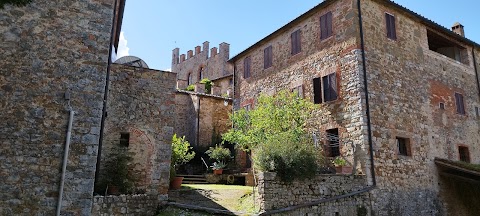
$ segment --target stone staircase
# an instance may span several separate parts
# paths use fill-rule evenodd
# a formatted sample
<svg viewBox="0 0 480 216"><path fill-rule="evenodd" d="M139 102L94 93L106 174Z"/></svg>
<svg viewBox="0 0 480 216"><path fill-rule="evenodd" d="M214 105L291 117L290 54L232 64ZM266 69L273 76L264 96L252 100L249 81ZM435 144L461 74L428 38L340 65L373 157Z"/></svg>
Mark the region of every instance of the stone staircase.
<svg viewBox="0 0 480 216"><path fill-rule="evenodd" d="M184 177L182 184L209 184L206 180L206 179L204 175L180 175L180 174L176 176L179 177Z"/></svg>

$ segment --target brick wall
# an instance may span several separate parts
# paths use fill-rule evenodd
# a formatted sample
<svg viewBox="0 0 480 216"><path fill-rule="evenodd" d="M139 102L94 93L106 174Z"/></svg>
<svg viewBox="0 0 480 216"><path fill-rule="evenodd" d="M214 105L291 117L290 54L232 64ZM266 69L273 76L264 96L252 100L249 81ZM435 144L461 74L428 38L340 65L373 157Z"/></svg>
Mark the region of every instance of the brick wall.
<svg viewBox="0 0 480 216"><path fill-rule="evenodd" d="M171 148L171 140L173 135L175 120L175 102L174 98L176 74L167 72L121 65L113 63L111 67L110 82L107 109L107 116L105 122L104 136L102 148L102 164L107 158L112 147L120 145L120 141L121 133L129 133L129 143L128 150L134 153L134 163L137 163L137 170L141 172L136 176L140 179L136 184L136 189L142 189L149 194L155 194L159 196L159 200L166 200L168 191Z"/></svg>
<svg viewBox="0 0 480 216"><path fill-rule="evenodd" d="M7 5L0 12L0 99L0 161L0 174L2 181L0 188L0 215L53 215L57 205L62 163L69 115L67 102L63 94L69 90L71 97L70 105L75 112L66 177L62 211L62 215L90 215L92 204L95 168L102 111L106 71L110 46L110 35L112 24L114 0L94 1L78 1L60 0L56 1L36 0L24 7L14 7Z"/></svg>

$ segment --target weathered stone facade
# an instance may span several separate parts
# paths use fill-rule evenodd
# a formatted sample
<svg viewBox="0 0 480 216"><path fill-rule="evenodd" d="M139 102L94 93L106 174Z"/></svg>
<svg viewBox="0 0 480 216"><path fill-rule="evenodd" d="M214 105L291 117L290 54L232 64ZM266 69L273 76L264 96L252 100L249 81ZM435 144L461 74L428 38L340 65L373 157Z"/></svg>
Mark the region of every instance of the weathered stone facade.
<svg viewBox="0 0 480 216"><path fill-rule="evenodd" d="M326 175L318 175L311 179L289 183L282 182L276 175L276 173L267 173L258 174L258 190L259 196L256 201L260 204L260 210L268 213L269 211L312 202L332 197L360 191L366 183L366 176ZM308 215L312 214L331 215L362 215L361 212L365 212L365 216L369 211L370 206L368 193L360 193L358 195L341 199L331 202L323 203L312 207L300 208L293 211L284 212L285 215Z"/></svg>
<svg viewBox="0 0 480 216"><path fill-rule="evenodd" d="M289 90L303 85L304 98L314 101L314 78L336 72L338 96L336 100L317 105L317 111L312 114L312 121L319 123L312 131L324 132L332 128L338 128L341 146L340 152L351 160L351 146L345 142L353 142L356 147L356 157L360 162L359 171L367 175L366 186L375 183L370 169L368 133L371 127L376 188L369 193L374 215L436 215L453 214L453 207L449 209L447 201L442 195L440 185L445 184L439 174L434 162L435 157L457 160L468 158L472 163L480 163L480 129L478 111L480 105L478 75L473 64L479 69L479 45L463 38L410 11L390 1L378 0L359 1L351 0L330 0L322 3L255 44L230 60L235 66L235 95L234 108L253 107L259 94L271 95L280 90ZM332 12L333 35L321 40L320 16ZM300 29L301 53L291 55L291 34ZM396 39L387 39L386 13L395 18ZM273 67L264 68L264 49L270 46L273 50ZM366 94L363 76L362 51L365 50L368 90ZM244 75L245 58L250 58L250 77ZM399 141L405 142L406 152L400 152ZM360 21L363 26L364 50L361 42ZM357 2L361 2L362 21L360 20ZM467 149L461 157L459 147ZM371 124L366 123L369 111ZM365 99L368 94L369 104ZM464 115L461 107L465 107Z"/></svg>
<svg viewBox="0 0 480 216"><path fill-rule="evenodd" d="M219 48L215 47L209 50L209 42L207 41L203 43L203 49L199 46L195 47L195 53L191 50L188 51L185 59L185 54L180 55L179 52L180 52L179 48L175 48L172 52L172 72L177 73L177 89L184 89L189 85L195 84L201 80L201 78L206 78L213 80L233 75L233 67L229 64L227 62L229 58L229 44L225 43L220 43Z"/></svg>
<svg viewBox="0 0 480 216"><path fill-rule="evenodd" d="M62 206L62 215L91 215L96 158L98 148L107 66L109 57L110 41L115 0L91 1L78 1L62 0L56 1L36 0L24 7L14 7L8 4L0 12L0 100L0 158L0 174L2 181L0 188L0 215L54 215L57 204L65 140L69 116L69 106L75 111ZM65 99L65 92L69 94L70 102Z"/></svg>
<svg viewBox="0 0 480 216"><path fill-rule="evenodd" d="M111 64L110 82L102 149L102 165L108 156L110 151L114 147L120 145L121 133L128 134L128 150L134 154L133 161L137 166L139 182L135 185L136 189L143 189L146 193L158 195L158 200L166 200L168 191L171 149L171 141L173 134L175 122L175 84L176 74L169 72L160 71L117 64Z"/></svg>

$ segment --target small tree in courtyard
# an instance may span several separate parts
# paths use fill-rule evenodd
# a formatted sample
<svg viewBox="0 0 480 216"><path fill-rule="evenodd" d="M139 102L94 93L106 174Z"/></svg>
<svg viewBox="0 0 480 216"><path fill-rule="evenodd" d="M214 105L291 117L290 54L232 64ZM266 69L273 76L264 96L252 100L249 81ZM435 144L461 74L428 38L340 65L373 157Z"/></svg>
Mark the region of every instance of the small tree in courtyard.
<svg viewBox="0 0 480 216"><path fill-rule="evenodd" d="M284 91L280 91L276 96L260 96L253 110L247 111L243 108L229 117L235 126L222 136L225 141L237 144L237 148L247 151L254 150L254 163L255 167L262 171L271 171L276 172L281 179L288 182L294 179L303 179L311 177L315 174L318 167L317 163L319 155L313 144L313 140L306 130L307 123L314 108L314 104L306 100L299 98L294 94Z"/></svg>

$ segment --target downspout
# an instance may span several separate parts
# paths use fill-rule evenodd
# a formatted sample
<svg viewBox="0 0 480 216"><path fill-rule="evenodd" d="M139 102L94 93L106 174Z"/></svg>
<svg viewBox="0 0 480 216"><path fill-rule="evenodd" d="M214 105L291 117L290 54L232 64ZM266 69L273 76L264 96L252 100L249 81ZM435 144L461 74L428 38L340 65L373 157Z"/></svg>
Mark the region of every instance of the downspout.
<svg viewBox="0 0 480 216"><path fill-rule="evenodd" d="M93 182L97 183L99 178L100 166L102 150L104 131L107 108L107 103L109 87L110 74L112 61L111 56L112 56L113 48L113 43L115 24L115 19L116 15L115 13L117 6L119 0L116 0L114 6L113 16L112 21L112 25L110 38L109 51L108 62L107 66L106 81L104 92L103 106L102 110L102 114L100 130L99 139L98 151L96 164L95 175L95 181Z"/></svg>
<svg viewBox="0 0 480 216"><path fill-rule="evenodd" d="M291 211L297 209L316 205L337 200L354 196L360 194L368 192L376 187L376 182L373 157L373 148L370 111L368 96L367 79L366 61L365 52L364 34L363 29L361 8L360 1L362 0L357 0L358 15L360 34L362 55L363 71L366 100L367 129L368 133L369 151L371 164L370 169L371 169L372 185L366 187L360 190L349 193L342 195L336 196L307 203L274 210L266 212L261 213L258 215L271 215L283 212Z"/></svg>
<svg viewBox="0 0 480 216"><path fill-rule="evenodd" d="M70 106L70 102L69 104L69 110L70 114L69 118L67 134L65 147L63 161L61 178L60 187L57 205L56 216L60 216L60 214L62 206L62 202L64 187L65 177L67 164L68 160L69 150L69 146L71 141L71 137L72 125L75 112L74 112Z"/></svg>
<svg viewBox="0 0 480 216"><path fill-rule="evenodd" d="M376 187L376 181L374 165L373 145L372 138L371 119L369 101L368 85L366 65L365 48L363 25L361 9L361 0L357 0L358 14L360 34L361 46L362 55L363 73L365 93L366 110L367 122L368 139L370 159L370 167L372 182L372 187Z"/></svg>
<svg viewBox="0 0 480 216"><path fill-rule="evenodd" d="M474 52L475 46L473 46L472 49L473 62L475 74L476 75L477 87L478 92L479 96L479 100L480 98L480 84L479 75L478 73L476 60L475 55L475 50Z"/></svg>

